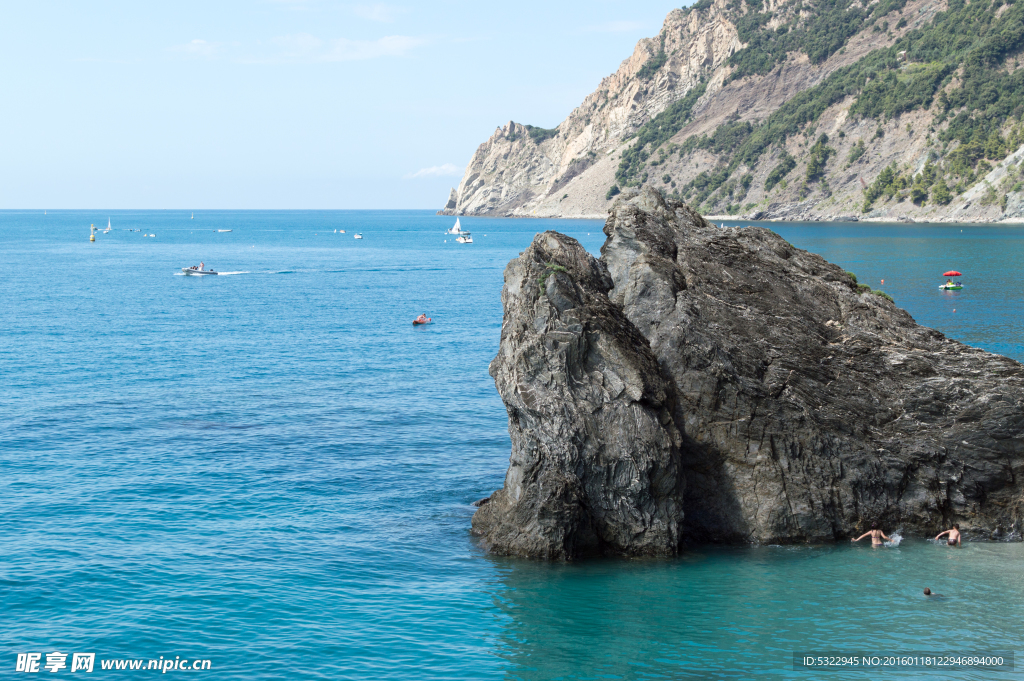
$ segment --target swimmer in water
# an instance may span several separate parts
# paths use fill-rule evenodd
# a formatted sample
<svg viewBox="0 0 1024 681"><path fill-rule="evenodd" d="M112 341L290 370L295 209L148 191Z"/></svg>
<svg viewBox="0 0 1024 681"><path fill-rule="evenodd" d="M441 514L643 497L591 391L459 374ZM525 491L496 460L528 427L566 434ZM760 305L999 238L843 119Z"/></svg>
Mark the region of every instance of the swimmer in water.
<svg viewBox="0 0 1024 681"><path fill-rule="evenodd" d="M934 597L941 598L944 596L941 594L934 593L930 590L931 589L926 587L923 592L926 597Z"/></svg>
<svg viewBox="0 0 1024 681"><path fill-rule="evenodd" d="M961 535L959 531L959 525L954 522L952 529L943 532L936 536L934 540L938 540L945 535L948 535L947 540L947 546L961 546Z"/></svg>
<svg viewBox="0 0 1024 681"><path fill-rule="evenodd" d="M883 540L890 541L890 537L886 536L881 530L877 529L877 523L872 523L870 530L859 537L850 540L852 542L856 542L866 537L870 536L872 541L872 546L882 546Z"/></svg>

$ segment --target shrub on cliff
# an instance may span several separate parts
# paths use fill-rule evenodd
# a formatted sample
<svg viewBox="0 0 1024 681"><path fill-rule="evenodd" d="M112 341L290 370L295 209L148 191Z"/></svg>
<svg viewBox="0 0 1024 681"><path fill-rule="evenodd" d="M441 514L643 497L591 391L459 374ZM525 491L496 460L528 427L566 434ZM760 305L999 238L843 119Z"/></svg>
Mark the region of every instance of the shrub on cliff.
<svg viewBox="0 0 1024 681"><path fill-rule="evenodd" d="M777 184L791 171L795 168L796 164L795 159L791 155L784 151L779 164L775 166L766 179L764 187L766 192L770 191Z"/></svg>
<svg viewBox="0 0 1024 681"><path fill-rule="evenodd" d="M935 185L933 191L933 198L935 202L941 205L947 205L952 199L952 195L947 185L944 180L940 179Z"/></svg>
<svg viewBox="0 0 1024 681"><path fill-rule="evenodd" d="M558 134L558 126L551 129L546 129L530 125L525 125L529 135L536 144L540 144L550 138Z"/></svg>
<svg viewBox="0 0 1024 681"><path fill-rule="evenodd" d="M827 161L832 154L836 153L834 148L827 146L829 139L826 134L822 134L810 149L808 163L806 173L806 182L811 183L817 181L822 178Z"/></svg>
<svg viewBox="0 0 1024 681"><path fill-rule="evenodd" d="M862 139L857 141L851 149L847 159L847 167L848 167L860 159L864 155L866 148L864 141Z"/></svg>

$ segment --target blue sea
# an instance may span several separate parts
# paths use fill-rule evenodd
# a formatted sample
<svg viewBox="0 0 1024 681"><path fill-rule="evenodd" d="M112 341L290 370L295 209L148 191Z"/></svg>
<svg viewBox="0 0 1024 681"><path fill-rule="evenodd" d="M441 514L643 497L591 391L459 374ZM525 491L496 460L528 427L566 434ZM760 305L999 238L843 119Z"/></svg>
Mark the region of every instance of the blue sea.
<svg viewBox="0 0 1024 681"><path fill-rule="evenodd" d="M509 453L506 413L486 369L500 341L502 269L542 230L559 229L597 253L604 238L598 221L463 219L475 242L464 246L443 233L453 220L422 211L189 211L0 211L0 301L0 678L20 676L18 664L69 675L77 655L91 654L98 677L155 676L171 662L209 660L208 669L165 672L211 679L596 679L769 678L810 679L1011 678L1013 673L939 665L940 655L1017 655L1017 678L1024 666L1024 544L971 543L956 551L913 536L882 550L863 545L716 547L689 550L677 559L542 564L487 555L469 532L472 503L501 486ZM819 253L891 295L920 322L970 344L1024 361L1024 227L851 224L778 224L770 226L796 246ZM843 667L826 671L794 666L794 656L918 656L918 666ZM964 291L944 293L937 288L950 267L964 272ZM180 268L202 262L228 276L182 277ZM421 312L434 320L421 328L410 323ZM139 659L143 671L115 669ZM926 599L924 586L944 596Z"/></svg>

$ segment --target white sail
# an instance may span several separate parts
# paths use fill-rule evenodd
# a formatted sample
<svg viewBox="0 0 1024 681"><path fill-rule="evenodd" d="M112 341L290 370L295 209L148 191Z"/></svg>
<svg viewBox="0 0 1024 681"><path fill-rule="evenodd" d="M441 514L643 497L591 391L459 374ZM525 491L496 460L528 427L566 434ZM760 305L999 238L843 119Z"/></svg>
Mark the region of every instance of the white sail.
<svg viewBox="0 0 1024 681"><path fill-rule="evenodd" d="M452 234L460 234L461 230L459 218L457 218L455 225L445 233Z"/></svg>

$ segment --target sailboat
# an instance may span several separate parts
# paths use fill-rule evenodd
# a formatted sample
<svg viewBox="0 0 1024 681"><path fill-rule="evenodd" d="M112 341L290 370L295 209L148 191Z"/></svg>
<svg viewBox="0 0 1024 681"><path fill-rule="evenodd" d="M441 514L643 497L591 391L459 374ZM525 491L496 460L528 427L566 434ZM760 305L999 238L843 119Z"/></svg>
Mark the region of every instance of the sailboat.
<svg viewBox="0 0 1024 681"><path fill-rule="evenodd" d="M110 232L112 228L111 226L110 219L108 216L108 227L104 231L103 233L105 234Z"/></svg>
<svg viewBox="0 0 1024 681"><path fill-rule="evenodd" d="M194 219L194 212L192 212L191 215L190 219Z"/></svg>
<svg viewBox="0 0 1024 681"><path fill-rule="evenodd" d="M460 225L459 217L457 219L455 225L446 232L446 234L460 234L462 231Z"/></svg>

